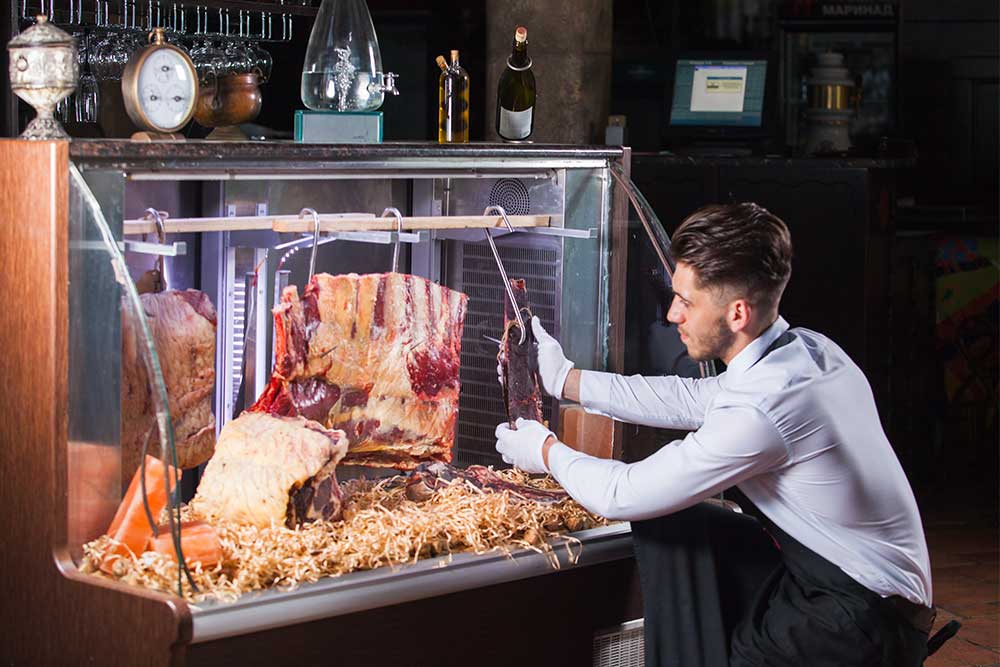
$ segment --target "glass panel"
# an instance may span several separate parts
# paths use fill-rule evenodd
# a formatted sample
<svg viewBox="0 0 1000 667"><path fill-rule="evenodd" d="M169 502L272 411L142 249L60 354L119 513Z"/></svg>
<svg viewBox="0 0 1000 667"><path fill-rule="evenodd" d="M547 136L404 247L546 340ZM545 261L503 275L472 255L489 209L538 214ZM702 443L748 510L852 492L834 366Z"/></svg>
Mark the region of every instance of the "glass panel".
<svg viewBox="0 0 1000 667"><path fill-rule="evenodd" d="M149 453L177 468L168 400L159 360L138 293L130 277L123 253L93 190L78 168L70 165L70 331L69 473L70 541L75 545L91 540L107 529L121 496L121 376L123 343L134 348L145 369L156 417L148 442ZM107 200L120 232L122 174L97 172L88 176ZM173 499L173 511L169 513L171 533L179 553L179 498L167 488L167 496ZM122 317L131 323L129 339L122 340Z"/></svg>
<svg viewBox="0 0 1000 667"><path fill-rule="evenodd" d="M119 365L121 346L121 291L101 235L84 200L80 182L76 179L70 179L68 333L68 477L67 484L69 519L68 538L74 557L79 561L82 544L96 538L107 530L121 498L120 470Z"/></svg>
<svg viewBox="0 0 1000 667"><path fill-rule="evenodd" d="M566 228L582 230L597 229L597 238L563 238L562 295L562 310L559 330L555 334L560 341L568 358L572 360L581 368L600 370L607 368L608 354L609 313L607 309L610 291L608 268L608 252L610 240L610 197L604 170L588 169L567 169L565 173L566 180L564 222Z"/></svg>

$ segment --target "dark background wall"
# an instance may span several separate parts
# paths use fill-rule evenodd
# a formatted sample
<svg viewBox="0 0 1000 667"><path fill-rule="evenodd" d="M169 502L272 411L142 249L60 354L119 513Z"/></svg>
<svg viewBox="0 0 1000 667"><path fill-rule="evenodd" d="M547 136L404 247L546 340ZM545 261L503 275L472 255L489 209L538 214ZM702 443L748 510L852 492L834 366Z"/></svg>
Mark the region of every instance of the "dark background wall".
<svg viewBox="0 0 1000 667"><path fill-rule="evenodd" d="M997 316L995 305L956 323L953 331L942 325L944 301L962 275L996 271L1000 48L1000 4L993 0L868 2L823 0L618 0L538 0L528 3L487 0L368 0L386 69L399 73L400 97L388 97L384 107L386 140L434 140L438 71L433 58L457 47L471 78L471 139L491 140L495 112L492 92L514 23L526 23L539 86L537 141L603 143L605 114L626 116L629 146L652 157L673 147L663 140L670 54L683 50L729 51L751 49L772 52L781 63L788 34L795 26L835 42L841 32L857 35L850 55L871 80L865 87L868 107L882 114L879 127L858 141L858 156L894 155L910 157L912 167L895 171L885 242L890 246L860 246L859 255L885 254L883 275L889 294L891 345L885 364L890 372L892 428L902 450L916 453L909 472L926 481L979 478L996 500ZM293 42L270 47L275 62L273 79L263 87L264 103L257 124L288 137L295 108L301 108L298 83L312 19L296 18ZM703 173L672 168L669 182L658 195L668 228L718 190L717 178L696 197ZM105 85L101 124L68 128L76 136L124 137L132 133L112 82ZM891 9L889 19L814 19L826 7L886 7ZM781 122L770 150L779 155L794 153L796 114L779 104ZM32 115L28 108L15 112L6 80L0 91L0 125L9 137ZM7 39L17 30L20 2L5 2L0 31ZM844 242L861 243L853 219L843 227ZM803 238L799 247L820 253L834 246ZM788 210L801 211L807 225L809 202L798 199ZM769 197L791 202L793 191L778 187ZM882 44L879 57L865 59L866 44ZM203 137L208 131L191 124L189 137ZM848 278L872 288L871 280L855 273ZM966 369L957 381L952 373L958 366ZM735 188L727 197L753 190Z"/></svg>

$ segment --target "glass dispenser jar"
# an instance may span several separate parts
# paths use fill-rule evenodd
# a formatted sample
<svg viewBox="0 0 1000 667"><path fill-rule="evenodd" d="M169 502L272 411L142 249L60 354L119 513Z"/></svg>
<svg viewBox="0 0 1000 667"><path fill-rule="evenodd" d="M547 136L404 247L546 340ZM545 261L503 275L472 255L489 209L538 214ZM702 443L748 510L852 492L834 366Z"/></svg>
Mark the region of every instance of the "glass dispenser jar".
<svg viewBox="0 0 1000 667"><path fill-rule="evenodd" d="M353 111L375 111L381 107L386 91L398 96L395 84L396 74L383 71L380 52L373 24L365 0L323 0L313 26L306 52L301 81L301 95L303 103L311 110L348 112Z"/></svg>

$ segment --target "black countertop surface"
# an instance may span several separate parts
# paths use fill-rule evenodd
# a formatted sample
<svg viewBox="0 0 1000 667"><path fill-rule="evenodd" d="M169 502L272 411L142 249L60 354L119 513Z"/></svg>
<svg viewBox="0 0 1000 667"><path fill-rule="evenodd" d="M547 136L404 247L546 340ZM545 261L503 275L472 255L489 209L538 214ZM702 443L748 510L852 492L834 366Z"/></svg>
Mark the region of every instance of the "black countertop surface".
<svg viewBox="0 0 1000 667"><path fill-rule="evenodd" d="M431 142L364 144L320 144L277 141L215 142L197 140L174 142L140 142L128 140L74 140L70 146L71 158L88 162L101 161L180 161L221 159L228 161L342 161L403 158L430 159L507 158L599 159L620 157L623 152L620 147L553 144L472 143L459 145L443 145Z"/></svg>
<svg viewBox="0 0 1000 667"><path fill-rule="evenodd" d="M327 163L405 159L457 160L473 158L490 159L546 158L560 160L621 158L623 151L622 147L560 144L520 144L479 142L457 145L443 145L432 142L393 142L377 144L319 144L278 141L214 142L199 140L172 142L144 142L117 139L113 140L75 140L69 145L72 160L89 164L142 164L153 166L171 163L195 163L210 168L213 164L250 162L263 166L277 162L308 162ZM914 158L851 156L818 157L754 156L660 152L662 153L632 153L632 165L767 167L794 168L849 168L888 169L912 167L917 163Z"/></svg>
<svg viewBox="0 0 1000 667"><path fill-rule="evenodd" d="M764 155L758 156L690 154L669 152L653 153L632 153L632 165L659 164L671 166L719 166L752 167L815 168L846 168L891 169L916 166L915 158L874 157L867 156L793 157L778 155Z"/></svg>

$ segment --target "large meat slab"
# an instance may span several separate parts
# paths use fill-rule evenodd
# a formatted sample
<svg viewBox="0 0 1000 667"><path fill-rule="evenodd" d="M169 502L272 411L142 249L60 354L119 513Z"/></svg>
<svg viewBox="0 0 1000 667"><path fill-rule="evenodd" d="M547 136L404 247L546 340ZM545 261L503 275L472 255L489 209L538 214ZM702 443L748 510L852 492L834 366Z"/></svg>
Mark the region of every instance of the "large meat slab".
<svg viewBox="0 0 1000 667"><path fill-rule="evenodd" d="M238 523L266 527L272 524L294 526L309 521L338 519L341 513L341 492L335 476L335 469L347 451L347 440L341 431L327 429L313 421L298 417L281 417L249 412L227 423L220 434L215 453L206 467L193 503L202 514Z"/></svg>
<svg viewBox="0 0 1000 667"><path fill-rule="evenodd" d="M157 351L169 402L179 466L184 469L196 466L211 458L215 442L215 421L211 410L215 370L216 311L207 295L197 290L171 291L141 294L141 302ZM123 308L121 410L122 486L127 486L140 462L143 443L149 438L149 454L159 455L159 438L156 427L156 415L148 376L141 352L138 323Z"/></svg>
<svg viewBox="0 0 1000 667"><path fill-rule="evenodd" d="M300 415L345 432L350 444L344 463L407 470L427 461L451 461L458 410L460 352L467 296L411 274L315 275L300 298L294 285L283 292L280 305L275 308L275 366L269 386L250 410L278 415Z"/></svg>

